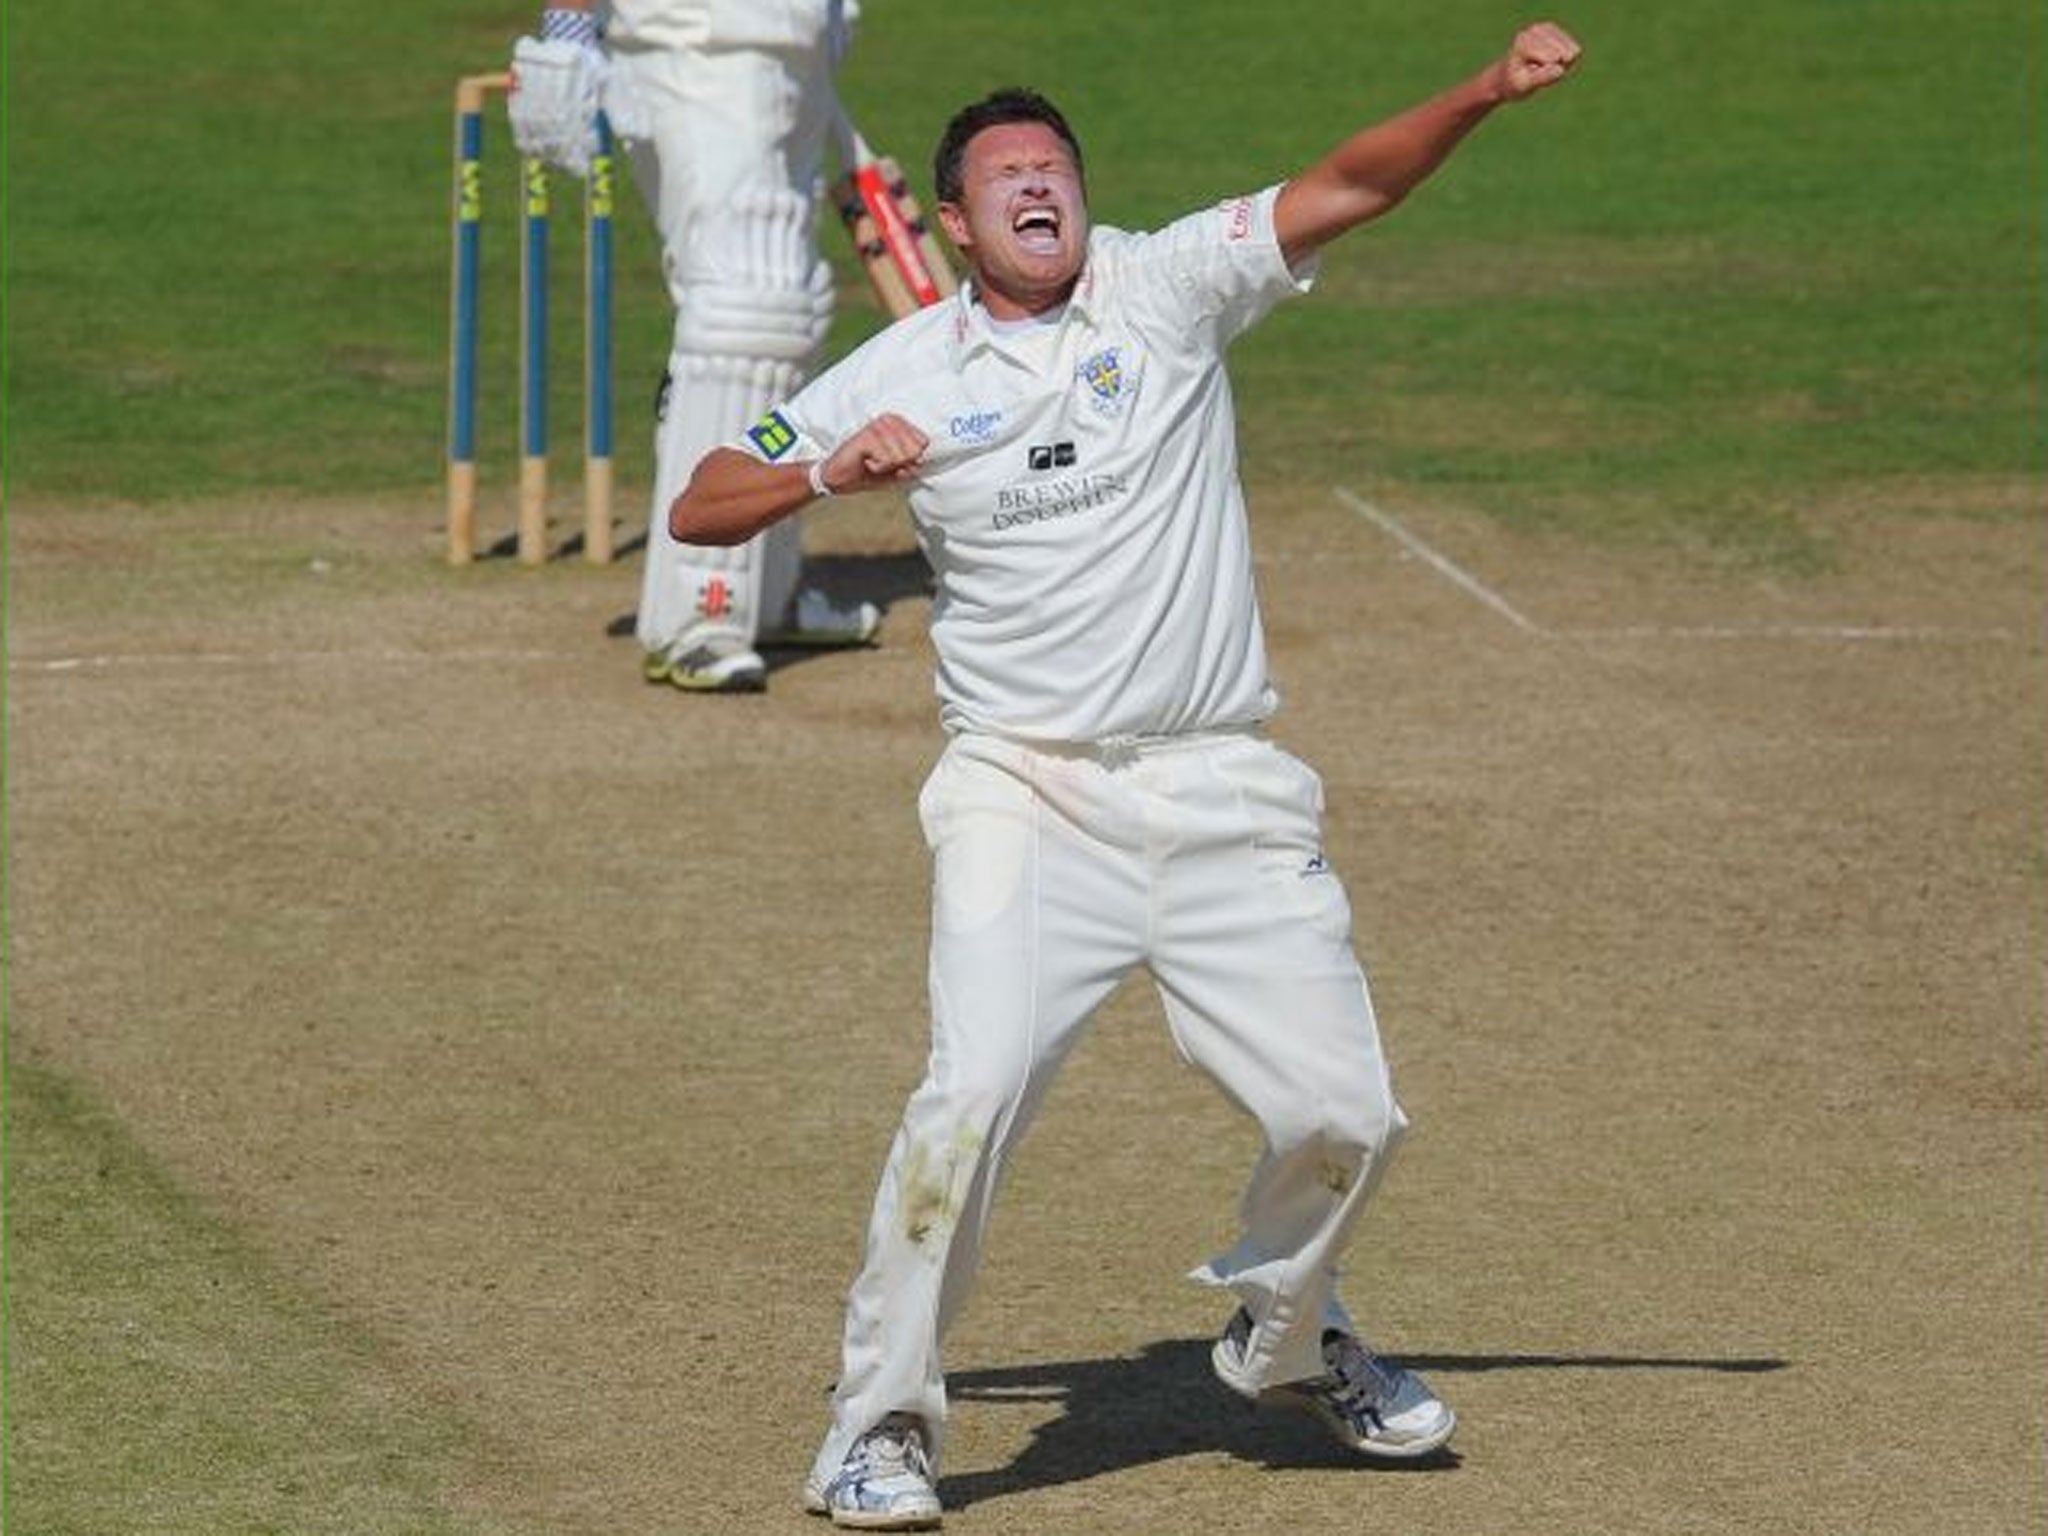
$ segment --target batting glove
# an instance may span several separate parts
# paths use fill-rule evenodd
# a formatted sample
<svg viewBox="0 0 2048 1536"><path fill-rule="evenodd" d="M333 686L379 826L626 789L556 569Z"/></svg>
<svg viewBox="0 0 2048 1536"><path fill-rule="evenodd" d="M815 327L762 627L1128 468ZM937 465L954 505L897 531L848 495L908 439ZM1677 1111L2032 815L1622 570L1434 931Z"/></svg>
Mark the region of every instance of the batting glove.
<svg viewBox="0 0 2048 1536"><path fill-rule="evenodd" d="M514 140L522 155L541 159L580 178L586 176L598 146L596 121L604 89L607 61L594 36L586 40L520 38L515 45L508 110Z"/></svg>

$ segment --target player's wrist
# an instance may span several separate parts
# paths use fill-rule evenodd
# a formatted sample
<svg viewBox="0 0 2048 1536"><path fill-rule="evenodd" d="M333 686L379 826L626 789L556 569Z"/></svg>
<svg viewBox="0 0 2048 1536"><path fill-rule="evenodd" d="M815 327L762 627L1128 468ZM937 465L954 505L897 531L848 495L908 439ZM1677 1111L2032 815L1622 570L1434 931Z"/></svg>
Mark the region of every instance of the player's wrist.
<svg viewBox="0 0 2048 1536"><path fill-rule="evenodd" d="M825 479L824 470L828 459L820 458L810 462L807 473L808 484L814 497L829 498L837 494Z"/></svg>

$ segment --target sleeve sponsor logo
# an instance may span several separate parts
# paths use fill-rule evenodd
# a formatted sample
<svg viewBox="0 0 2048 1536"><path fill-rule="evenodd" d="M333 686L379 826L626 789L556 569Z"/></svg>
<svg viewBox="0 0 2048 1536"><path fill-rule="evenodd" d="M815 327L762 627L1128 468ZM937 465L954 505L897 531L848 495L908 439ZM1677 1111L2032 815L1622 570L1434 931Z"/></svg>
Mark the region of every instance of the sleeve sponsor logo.
<svg viewBox="0 0 2048 1536"><path fill-rule="evenodd" d="M799 435L779 410L772 410L746 433L747 438L768 461L775 462L785 456L797 442Z"/></svg>
<svg viewBox="0 0 2048 1536"><path fill-rule="evenodd" d="M1250 238L1254 228L1254 204L1250 197L1240 197L1219 205L1225 220L1227 241L1238 242Z"/></svg>

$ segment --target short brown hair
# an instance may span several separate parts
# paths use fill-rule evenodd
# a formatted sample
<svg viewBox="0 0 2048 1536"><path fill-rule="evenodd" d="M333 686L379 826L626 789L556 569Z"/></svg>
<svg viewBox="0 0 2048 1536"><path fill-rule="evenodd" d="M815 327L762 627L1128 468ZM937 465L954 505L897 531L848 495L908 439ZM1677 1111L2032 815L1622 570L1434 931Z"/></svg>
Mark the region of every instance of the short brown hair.
<svg viewBox="0 0 2048 1536"><path fill-rule="evenodd" d="M1047 98L1028 88L1006 86L959 110L946 126L934 155L934 182L937 201L958 204L963 196L963 164L966 147L973 137L988 128L1015 123L1039 123L1051 129L1067 146L1078 172L1084 167L1079 143L1061 112Z"/></svg>

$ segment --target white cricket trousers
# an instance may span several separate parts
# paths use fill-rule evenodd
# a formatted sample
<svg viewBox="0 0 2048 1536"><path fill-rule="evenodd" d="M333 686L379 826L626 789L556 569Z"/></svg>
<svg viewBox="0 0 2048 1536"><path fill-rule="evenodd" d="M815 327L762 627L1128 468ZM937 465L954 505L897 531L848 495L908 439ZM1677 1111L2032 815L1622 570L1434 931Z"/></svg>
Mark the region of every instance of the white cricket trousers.
<svg viewBox="0 0 2048 1536"><path fill-rule="evenodd" d="M1242 1201L1240 1239L1192 1276L1233 1292L1255 1319L1248 1373L1270 1385L1320 1374L1322 1328L1352 1326L1335 1294L1335 1261L1407 1125L1392 1092L1365 978L1352 948L1350 903L1321 851L1322 784L1311 769L1252 729L1147 739L1106 748L1042 749L984 735L957 735L927 780L918 807L934 861L930 978L933 1039L926 1077L909 1101L879 1185L861 1270L850 1291L833 1419L813 1471L828 1482L855 1439L892 1411L921 1416L938 1455L946 1411L940 1342L970 1290L1003 1169L1089 1016L1136 966L1153 974L1177 1049L1258 1122L1266 1142Z"/></svg>

